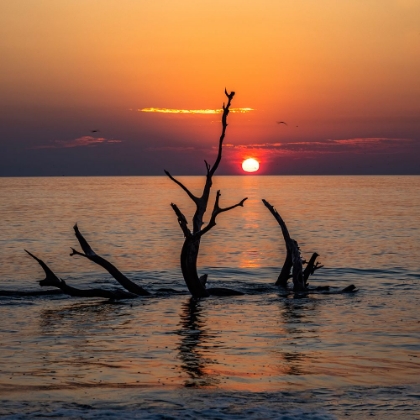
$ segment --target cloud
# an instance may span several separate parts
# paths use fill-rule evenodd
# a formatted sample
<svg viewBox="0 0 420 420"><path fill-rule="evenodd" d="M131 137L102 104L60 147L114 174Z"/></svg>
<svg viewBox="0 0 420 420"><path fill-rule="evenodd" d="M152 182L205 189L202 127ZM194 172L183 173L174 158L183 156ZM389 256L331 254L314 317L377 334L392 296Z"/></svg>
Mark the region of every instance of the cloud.
<svg viewBox="0 0 420 420"><path fill-rule="evenodd" d="M263 150L267 153L279 154L292 153L318 153L322 154L333 153L370 153L374 154L387 153L395 153L399 151L405 151L407 146L414 144L415 140L409 139L387 138L353 138L349 139L327 139L319 141L308 141L277 143L261 143L236 145L230 144L225 144L225 148L229 148L241 150Z"/></svg>
<svg viewBox="0 0 420 420"><path fill-rule="evenodd" d="M178 152L187 151L193 151L197 150L197 148L192 146L163 146L159 147L149 147L144 150L149 151L154 151L152 152L159 151L174 151Z"/></svg>
<svg viewBox="0 0 420 420"><path fill-rule="evenodd" d="M150 107L150 108L137 109L138 112L153 113L176 114L220 114L224 111L221 109L181 109L157 108ZM249 108L230 108L230 113L245 113L253 111L255 109Z"/></svg>
<svg viewBox="0 0 420 420"><path fill-rule="evenodd" d="M229 144L224 144L225 149L226 148L245 149L277 149L282 147L284 145L281 143L263 143L245 144L241 145L241 144L237 145L231 144L227 143ZM213 146L214 149L218 148L218 146Z"/></svg>
<svg viewBox="0 0 420 420"><path fill-rule="evenodd" d="M101 137L83 136L78 138L70 140L56 140L51 143L52 144L46 145L35 146L30 149L53 149L64 148L85 147L93 147L102 144L107 144L120 143L123 141L121 140L112 139L108 139Z"/></svg>

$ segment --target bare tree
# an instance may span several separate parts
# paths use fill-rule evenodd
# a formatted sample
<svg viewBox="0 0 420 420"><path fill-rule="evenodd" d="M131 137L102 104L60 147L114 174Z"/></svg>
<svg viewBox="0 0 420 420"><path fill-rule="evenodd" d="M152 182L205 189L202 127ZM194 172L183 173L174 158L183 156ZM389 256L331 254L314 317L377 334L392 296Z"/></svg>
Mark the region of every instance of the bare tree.
<svg viewBox="0 0 420 420"><path fill-rule="evenodd" d="M216 160L213 166L204 161L206 166L207 173L206 180L201 197L197 197L184 185L165 170L166 175L174 182L182 188L196 205L196 209L193 219L193 227L192 231L188 228L188 223L186 218L176 204L172 203L171 205L178 218L178 222L184 234L185 238L181 253L181 268L184 279L189 290L194 297L206 297L212 294L216 295L239 294L241 293L229 289L221 288L206 288L207 274L199 277L197 271L197 261L201 238L207 232L216 225L216 217L221 213L243 205L245 198L238 203L229 207L221 208L219 204L221 193L217 191L216 197L212 213L208 224L204 227L203 217L207 209L208 202L212 185L212 178L220 163L222 156L222 148L227 126L227 118L232 99L233 99L235 92L228 93L225 88L225 94L228 99L227 105L223 104L222 125L222 131L219 142L218 153Z"/></svg>

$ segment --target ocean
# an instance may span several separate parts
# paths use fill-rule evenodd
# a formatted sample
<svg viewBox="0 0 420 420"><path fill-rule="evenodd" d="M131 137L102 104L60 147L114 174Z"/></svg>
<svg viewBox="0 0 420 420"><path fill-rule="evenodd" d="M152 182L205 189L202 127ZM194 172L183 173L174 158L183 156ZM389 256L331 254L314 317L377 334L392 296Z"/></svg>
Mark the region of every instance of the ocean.
<svg viewBox="0 0 420 420"><path fill-rule="evenodd" d="M179 187L166 177L100 177L0 178L0 417L10 419L55 418L83 419L124 418L159 419L340 419L345 418L420 419L420 319L419 315L420 249L420 176L220 176L216 175L205 221L209 220L216 190L221 189L221 207L228 207L248 196L244 206L218 215L217 225L202 237L198 263L199 275L207 273L209 287L228 287L245 293L241 296L192 299L183 281L179 261L183 235L170 204L175 202L191 223L195 205ZM111 302L101 298L77 298L59 294L48 296L24 296L13 292L40 291L39 281L45 277L41 268L23 249L42 259L62 279L74 287L116 289L121 287L106 271L86 258L70 255L71 247L80 249L72 228L76 222L95 252L115 264L126 276L151 292L151 296ZM279 225L260 200L265 198L277 209L306 258L316 251L323 266L309 280L311 286L331 286L330 292L298 297L274 286L285 258L285 246ZM204 185L204 177L178 177L197 196ZM359 289L356 293L334 294L352 283Z"/></svg>

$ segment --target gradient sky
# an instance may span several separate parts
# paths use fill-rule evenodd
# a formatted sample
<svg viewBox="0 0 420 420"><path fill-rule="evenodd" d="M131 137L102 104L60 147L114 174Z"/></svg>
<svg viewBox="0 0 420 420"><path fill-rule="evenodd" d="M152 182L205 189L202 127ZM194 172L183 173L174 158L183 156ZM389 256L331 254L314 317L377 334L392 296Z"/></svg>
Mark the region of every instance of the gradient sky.
<svg viewBox="0 0 420 420"><path fill-rule="evenodd" d="M232 107L253 109L247 112L230 113L223 158L217 174L242 174L241 161L249 156L260 160L260 174L420 174L420 0L154 0L0 0L0 176L77 175L162 175L165 168L175 175L205 174L204 158L213 164L221 128L219 113L163 113L141 111L147 108L182 110L219 110L225 98L224 88L236 91Z"/></svg>

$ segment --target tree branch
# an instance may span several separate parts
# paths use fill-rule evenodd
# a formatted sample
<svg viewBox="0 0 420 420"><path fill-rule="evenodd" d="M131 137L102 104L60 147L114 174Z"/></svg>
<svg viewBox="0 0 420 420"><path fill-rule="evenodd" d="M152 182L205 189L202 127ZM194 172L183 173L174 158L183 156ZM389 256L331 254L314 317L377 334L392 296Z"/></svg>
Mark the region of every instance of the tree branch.
<svg viewBox="0 0 420 420"><path fill-rule="evenodd" d="M192 234L188 227L188 223L185 217L176 204L172 203L171 204L172 208L176 214L178 219L178 222L184 234L184 237L188 238L192 236Z"/></svg>
<svg viewBox="0 0 420 420"><path fill-rule="evenodd" d="M216 196L214 207L210 220L206 227L202 229L199 233L200 237L210 230L210 229L216 225L216 218L218 214L225 212L240 206L243 207L244 202L249 198L244 198L238 203L234 205L225 208L221 208L219 205L220 196L221 196L220 190L218 190Z"/></svg>
<svg viewBox="0 0 420 420"><path fill-rule="evenodd" d="M72 253L71 251L70 256L78 255L83 257L87 258L89 257L85 254L78 251L71 247Z"/></svg>
<svg viewBox="0 0 420 420"><path fill-rule="evenodd" d="M106 270L115 278L124 288L130 292L140 296L146 296L151 294L148 291L133 282L129 279L115 267L115 266L105 259L94 253L90 246L86 240L82 235L79 230L77 224L75 224L74 229L75 233L80 245L85 253L83 254L79 252L72 248L72 253L69 255L80 255L85 257L104 268Z"/></svg>
<svg viewBox="0 0 420 420"><path fill-rule="evenodd" d="M211 165L205 160L204 160L206 168L207 174L208 177L209 173L209 172L211 168Z"/></svg>
<svg viewBox="0 0 420 420"><path fill-rule="evenodd" d="M165 173L169 178L183 189L196 205L199 199L190 192L187 187L184 186L181 182L176 179L166 170L164 170Z"/></svg>
<svg viewBox="0 0 420 420"><path fill-rule="evenodd" d="M64 281L58 278L52 270L48 267L46 263L45 263L27 250L25 249L24 249L27 254L37 261L42 268L46 276L47 277L43 280L39 282L41 286L52 286L59 287L58 285L62 284Z"/></svg>
<svg viewBox="0 0 420 420"><path fill-rule="evenodd" d="M320 265L318 261L315 264L316 258L320 255L315 252L316 253L313 253L303 273L304 281L306 285L308 279L310 275L314 274L315 270L319 269L320 268L324 265Z"/></svg>
<svg viewBox="0 0 420 420"><path fill-rule="evenodd" d="M287 255L285 263L276 284L284 286L287 282L288 275L291 267L294 287L294 292L301 292L305 290L305 283L304 279L301 254L297 242L291 238L285 223L274 207L264 199L262 199L264 205L268 208L279 224L281 228L286 245Z"/></svg>
<svg viewBox="0 0 420 420"><path fill-rule="evenodd" d="M232 91L229 95L225 87L225 95L227 96L228 100L226 107L223 103L222 125L222 132L219 140L219 144L218 155L216 160L214 164L209 173L209 177L213 176L218 167L221 160L222 154L222 148L223 142L228 124L227 123L227 117L229 113L231 104L231 101L236 93Z"/></svg>
<svg viewBox="0 0 420 420"><path fill-rule="evenodd" d="M262 199L262 201L272 214L279 224L281 228L286 245L287 246L288 241L292 240L291 239L289 232L285 223L275 208L268 202L264 199Z"/></svg>
<svg viewBox="0 0 420 420"><path fill-rule="evenodd" d="M74 228L75 234L82 249L86 255L86 257L91 257L96 256L96 254L92 249L88 243L85 239L80 232L76 223L73 228Z"/></svg>

